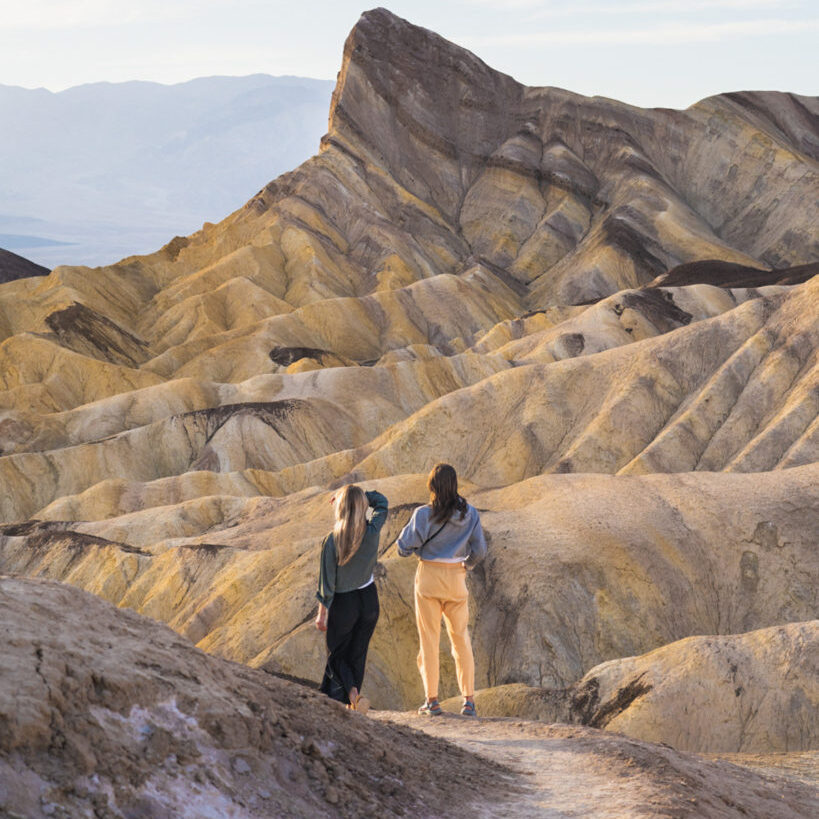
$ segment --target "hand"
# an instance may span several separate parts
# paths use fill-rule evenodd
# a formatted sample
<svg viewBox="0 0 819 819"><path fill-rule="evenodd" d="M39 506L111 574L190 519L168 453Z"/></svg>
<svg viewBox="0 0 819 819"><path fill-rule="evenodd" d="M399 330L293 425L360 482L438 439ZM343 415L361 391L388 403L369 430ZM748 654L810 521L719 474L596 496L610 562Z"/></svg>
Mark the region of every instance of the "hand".
<svg viewBox="0 0 819 819"><path fill-rule="evenodd" d="M327 609L322 607L319 611L316 618L315 623L317 629L321 632L327 632Z"/></svg>

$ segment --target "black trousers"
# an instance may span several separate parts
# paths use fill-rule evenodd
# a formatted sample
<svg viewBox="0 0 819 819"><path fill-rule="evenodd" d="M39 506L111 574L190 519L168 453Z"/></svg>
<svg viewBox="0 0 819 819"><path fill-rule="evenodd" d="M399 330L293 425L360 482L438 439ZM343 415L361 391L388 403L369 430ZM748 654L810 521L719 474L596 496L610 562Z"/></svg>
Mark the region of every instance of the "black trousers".
<svg viewBox="0 0 819 819"><path fill-rule="evenodd" d="M342 593L336 593L329 609L326 637L329 654L320 690L335 700L349 704L349 691L354 687L360 691L364 675L368 647L380 613L376 584L374 582L364 588Z"/></svg>

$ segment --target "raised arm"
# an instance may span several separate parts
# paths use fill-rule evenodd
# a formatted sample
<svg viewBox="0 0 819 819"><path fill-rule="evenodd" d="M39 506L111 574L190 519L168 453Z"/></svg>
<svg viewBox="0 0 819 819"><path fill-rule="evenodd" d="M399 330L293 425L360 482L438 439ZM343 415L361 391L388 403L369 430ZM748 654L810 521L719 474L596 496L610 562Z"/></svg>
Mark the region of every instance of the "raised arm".
<svg viewBox="0 0 819 819"><path fill-rule="evenodd" d="M367 524L369 529L379 532L386 521L388 512L388 499L382 494L374 490L370 490L365 493L370 507L374 508L371 520Z"/></svg>

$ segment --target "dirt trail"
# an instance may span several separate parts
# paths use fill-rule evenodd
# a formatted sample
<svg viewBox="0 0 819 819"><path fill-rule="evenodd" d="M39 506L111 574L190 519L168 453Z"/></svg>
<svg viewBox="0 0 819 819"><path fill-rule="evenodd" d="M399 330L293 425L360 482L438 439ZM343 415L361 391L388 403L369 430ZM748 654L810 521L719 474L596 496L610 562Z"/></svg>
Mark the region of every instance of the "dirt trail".
<svg viewBox="0 0 819 819"><path fill-rule="evenodd" d="M470 804L468 814L486 817L615 817L766 817L816 817L819 813L819 754L800 754L799 776L789 777L775 772L770 763L764 770L738 766L720 759L704 757L594 729L501 718L468 719L451 713L439 718L423 718L411 712L380 712L372 712L373 718L411 727L450 741L464 749L509 767L521 788L520 794L477 809ZM787 771L784 754L778 761Z"/></svg>

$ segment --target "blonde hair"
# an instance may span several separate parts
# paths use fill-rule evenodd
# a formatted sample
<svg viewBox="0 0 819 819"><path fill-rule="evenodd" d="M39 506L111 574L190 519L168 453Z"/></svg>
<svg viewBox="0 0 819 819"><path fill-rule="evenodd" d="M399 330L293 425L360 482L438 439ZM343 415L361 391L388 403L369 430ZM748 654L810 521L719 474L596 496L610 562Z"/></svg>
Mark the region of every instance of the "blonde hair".
<svg viewBox="0 0 819 819"><path fill-rule="evenodd" d="M337 493L335 500L335 522L333 530L334 542L338 558L338 565L344 565L351 559L358 549L365 533L368 502L365 494L361 488L355 485L347 485Z"/></svg>

